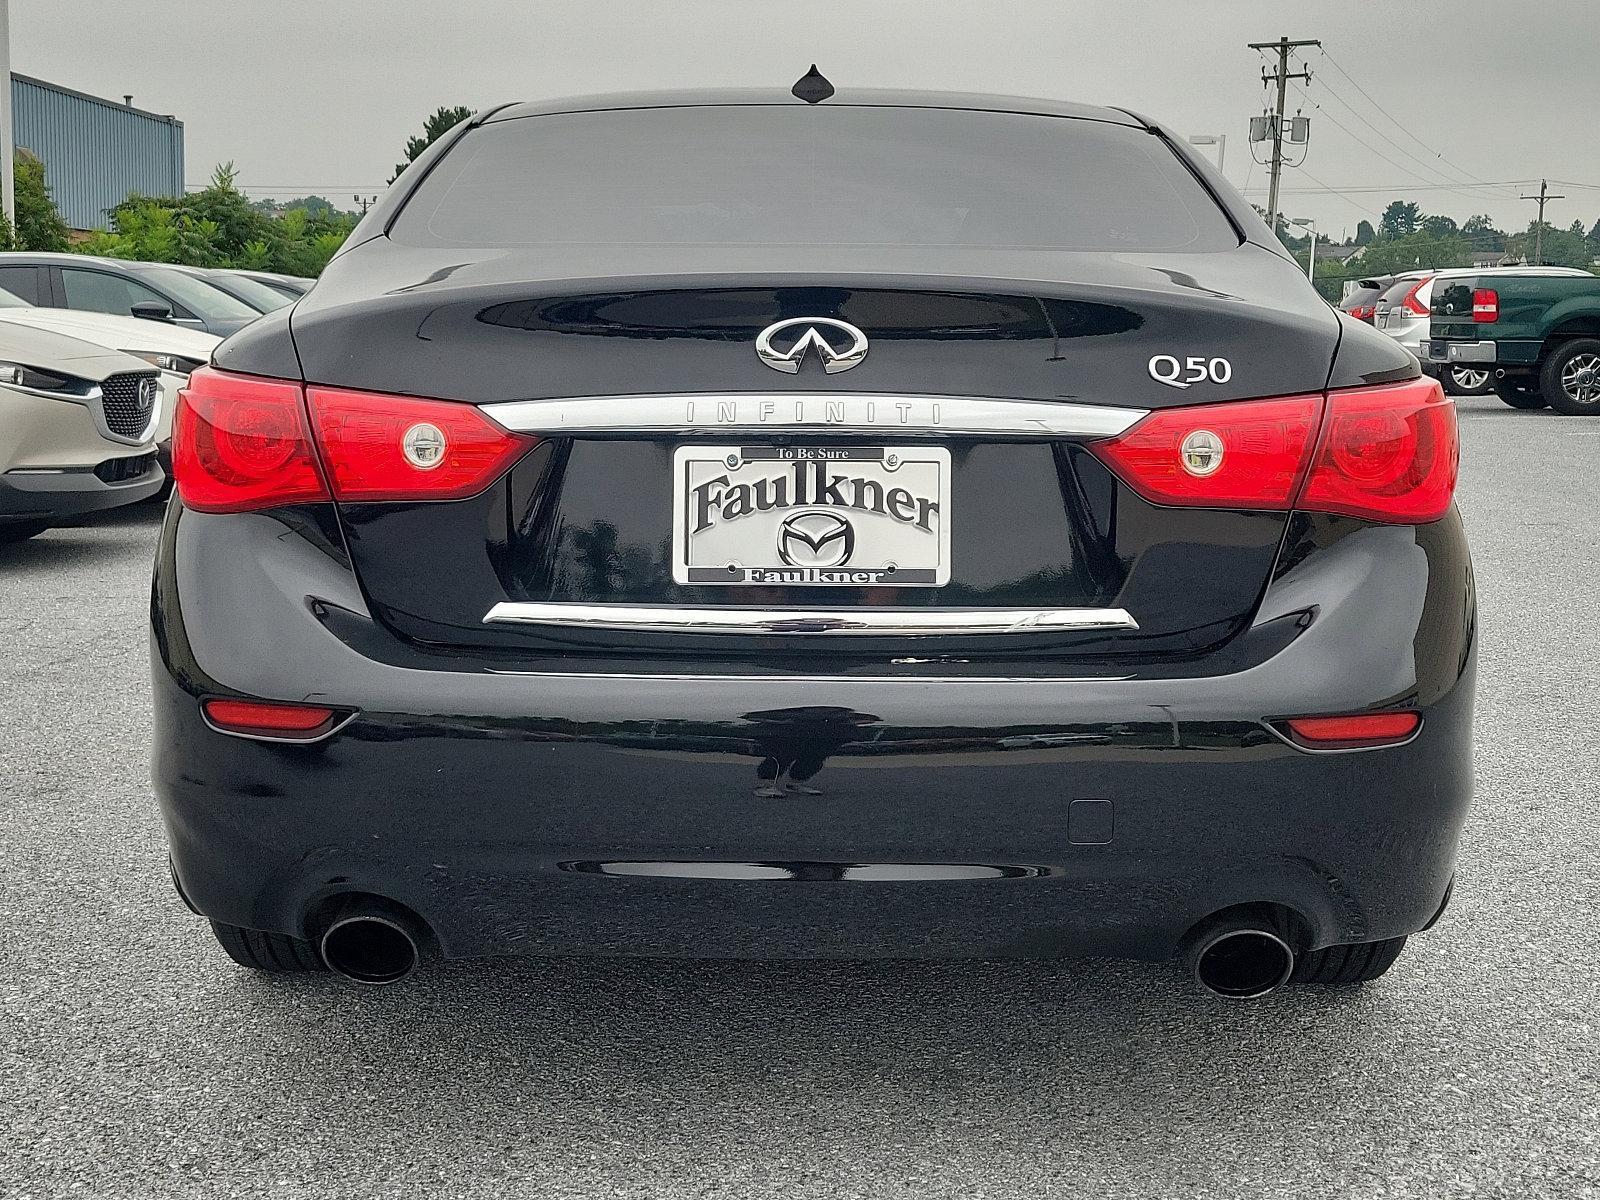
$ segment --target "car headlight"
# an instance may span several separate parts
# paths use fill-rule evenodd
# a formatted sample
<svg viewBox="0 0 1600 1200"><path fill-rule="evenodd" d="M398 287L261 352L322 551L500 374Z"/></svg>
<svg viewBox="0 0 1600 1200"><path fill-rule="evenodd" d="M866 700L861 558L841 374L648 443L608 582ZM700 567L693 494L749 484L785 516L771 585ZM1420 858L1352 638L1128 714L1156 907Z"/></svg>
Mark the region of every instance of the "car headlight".
<svg viewBox="0 0 1600 1200"><path fill-rule="evenodd" d="M90 381L13 362L0 362L0 383L56 397L71 399L87 399L94 393L96 385Z"/></svg>
<svg viewBox="0 0 1600 1200"><path fill-rule="evenodd" d="M204 365L202 361L174 354L150 351L124 350L122 352L147 362L161 370L186 376L199 366Z"/></svg>

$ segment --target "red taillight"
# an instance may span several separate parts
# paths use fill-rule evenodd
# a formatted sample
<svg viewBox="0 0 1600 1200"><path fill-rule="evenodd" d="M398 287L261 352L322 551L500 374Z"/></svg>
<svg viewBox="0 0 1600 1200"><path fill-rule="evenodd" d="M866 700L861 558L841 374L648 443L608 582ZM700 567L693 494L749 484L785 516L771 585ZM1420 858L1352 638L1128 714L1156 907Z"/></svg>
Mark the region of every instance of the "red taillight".
<svg viewBox="0 0 1600 1200"><path fill-rule="evenodd" d="M1327 397L1303 396L1157 410L1117 438L1091 443L1090 449L1139 495L1159 505L1266 510L1298 509L1342 514L1391 523L1422 524L1443 517L1452 502L1458 462L1455 410L1435 380L1421 378L1404 383L1330 392Z"/></svg>
<svg viewBox="0 0 1600 1200"><path fill-rule="evenodd" d="M174 425L173 460L177 491L186 507L207 513L243 512L332 499L363 502L462 499L485 490L536 440L507 432L469 404L332 389L229 373L207 367L195 370L182 394Z"/></svg>
<svg viewBox="0 0 1600 1200"><path fill-rule="evenodd" d="M1341 514L1392 523L1421 524L1442 518L1450 507L1457 477L1458 459L1456 411L1436 380L1421 378L1404 383L1331 392L1316 455L1296 508Z"/></svg>
<svg viewBox="0 0 1600 1200"><path fill-rule="evenodd" d="M205 366L193 372L181 394L174 422L172 457L176 489L185 506L201 512L240 512L330 498L314 454L306 424L300 384L226 373Z"/></svg>
<svg viewBox="0 0 1600 1200"><path fill-rule="evenodd" d="M336 710L323 706L269 701L213 698L202 701L202 708L207 719L212 725L224 731L246 735L298 740L318 736L332 727L339 715Z"/></svg>
<svg viewBox="0 0 1600 1200"><path fill-rule="evenodd" d="M314 427L336 500L347 501L454 500L476 495L492 483L536 440L507 432L470 404L403 397L312 386L307 391Z"/></svg>
<svg viewBox="0 0 1600 1200"><path fill-rule="evenodd" d="M1323 401L1319 395L1185 407L1155 411L1119 437L1095 443L1090 448L1133 489L1150 502L1164 505L1259 509L1289 509L1316 432Z"/></svg>
<svg viewBox="0 0 1600 1200"><path fill-rule="evenodd" d="M1401 302L1401 306L1413 315L1420 316L1430 316L1430 308L1419 300L1419 292L1428 282L1427 278L1418 281L1409 289Z"/></svg>
<svg viewBox="0 0 1600 1200"><path fill-rule="evenodd" d="M1421 716L1413 711L1342 716L1293 718L1282 722L1294 740L1314 748L1342 748L1378 745L1406 740L1414 734L1421 724Z"/></svg>
<svg viewBox="0 0 1600 1200"><path fill-rule="evenodd" d="M1375 306L1365 305L1361 305L1350 308L1348 315L1358 320L1368 323L1373 321L1375 313Z"/></svg>
<svg viewBox="0 0 1600 1200"><path fill-rule="evenodd" d="M1496 289L1480 288L1473 291L1473 319L1475 323L1493 323L1498 321L1499 298Z"/></svg>

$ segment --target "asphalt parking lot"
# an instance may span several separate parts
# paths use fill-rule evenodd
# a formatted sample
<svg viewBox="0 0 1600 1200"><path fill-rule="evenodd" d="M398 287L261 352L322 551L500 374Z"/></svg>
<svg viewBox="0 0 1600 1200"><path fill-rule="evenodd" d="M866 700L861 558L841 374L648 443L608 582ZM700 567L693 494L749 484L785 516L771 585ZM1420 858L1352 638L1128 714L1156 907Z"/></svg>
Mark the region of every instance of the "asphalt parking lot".
<svg viewBox="0 0 1600 1200"><path fill-rule="evenodd" d="M1382 981L1356 992L1291 991L1242 1005L1198 995L1173 969L1109 963L753 963L514 961L435 966L398 989L362 992L328 978L262 979L234 967L172 894L149 784L145 606L159 512L145 509L0 549L0 668L5 704L0 750L0 1197L660 1196L1571 1197L1600 1195L1600 799L1596 784L1600 667L1594 616L1600 565L1593 484L1600 422L1513 411L1492 398L1463 400L1463 503L1474 547L1482 604L1477 807L1467 829L1453 909Z"/></svg>

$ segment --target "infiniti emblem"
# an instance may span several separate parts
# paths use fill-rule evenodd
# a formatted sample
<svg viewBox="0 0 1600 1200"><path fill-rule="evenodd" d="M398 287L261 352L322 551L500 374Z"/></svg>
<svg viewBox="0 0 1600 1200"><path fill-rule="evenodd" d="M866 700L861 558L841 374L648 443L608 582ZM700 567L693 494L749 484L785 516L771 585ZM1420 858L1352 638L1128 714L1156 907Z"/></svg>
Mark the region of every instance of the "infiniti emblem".
<svg viewBox="0 0 1600 1200"><path fill-rule="evenodd" d="M805 568L826 568L839 567L848 563L854 551L855 531L848 519L835 513L815 510L793 514L786 518L778 528L777 548L780 559L787 566Z"/></svg>
<svg viewBox="0 0 1600 1200"><path fill-rule="evenodd" d="M836 373L851 369L865 359L869 347L867 338L860 329L846 322L830 318L794 318L775 323L762 330L756 340L755 349L762 361L773 369L792 374L798 373L807 354L814 349L826 373Z"/></svg>

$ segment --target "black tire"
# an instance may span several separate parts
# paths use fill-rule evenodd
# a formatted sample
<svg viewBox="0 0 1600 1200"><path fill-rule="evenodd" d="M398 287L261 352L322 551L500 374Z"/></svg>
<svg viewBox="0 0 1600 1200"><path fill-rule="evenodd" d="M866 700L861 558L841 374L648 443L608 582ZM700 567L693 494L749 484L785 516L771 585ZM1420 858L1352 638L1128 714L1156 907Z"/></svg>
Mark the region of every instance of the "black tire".
<svg viewBox="0 0 1600 1200"><path fill-rule="evenodd" d="M1445 392L1454 395L1486 395L1494 390L1494 380L1492 370L1485 368L1478 368L1457 364L1444 370L1442 381ZM1472 376L1465 380L1463 376Z"/></svg>
<svg viewBox="0 0 1600 1200"><path fill-rule="evenodd" d="M218 942L233 961L241 966L264 972L278 974L322 971L326 969L312 944L297 938L238 927L213 921L211 927Z"/></svg>
<svg viewBox="0 0 1600 1200"><path fill-rule="evenodd" d="M1297 957L1289 983L1320 986L1345 986L1363 983L1377 978L1387 972L1397 959L1407 942L1406 936L1382 941L1331 946L1308 952Z"/></svg>
<svg viewBox="0 0 1600 1200"><path fill-rule="evenodd" d="M1560 344L1548 357L1541 372L1542 393L1552 409L1567 415L1600 416L1600 339L1578 338Z"/></svg>
<svg viewBox="0 0 1600 1200"><path fill-rule="evenodd" d="M1494 393L1506 404L1514 408L1525 410L1540 409L1546 407L1546 400L1537 387L1531 387L1506 378L1494 380Z"/></svg>
<svg viewBox="0 0 1600 1200"><path fill-rule="evenodd" d="M47 522L16 522L0 523L0 544L14 543L27 540L51 527Z"/></svg>

